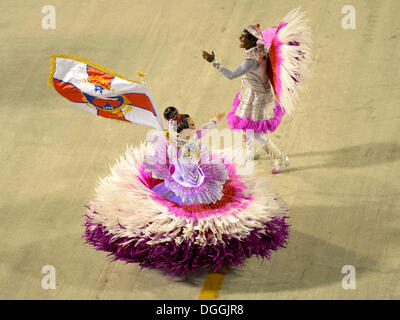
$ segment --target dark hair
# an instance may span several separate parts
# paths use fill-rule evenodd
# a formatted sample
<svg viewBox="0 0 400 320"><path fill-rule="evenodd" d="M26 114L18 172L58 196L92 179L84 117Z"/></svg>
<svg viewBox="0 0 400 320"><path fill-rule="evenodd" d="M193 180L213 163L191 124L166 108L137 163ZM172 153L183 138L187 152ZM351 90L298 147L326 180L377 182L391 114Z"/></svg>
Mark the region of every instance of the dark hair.
<svg viewBox="0 0 400 320"><path fill-rule="evenodd" d="M249 32L248 30L244 29L243 31L245 32L247 37L253 45L253 47L257 45L257 41L258 41L257 37L256 37Z"/></svg>
<svg viewBox="0 0 400 320"><path fill-rule="evenodd" d="M164 110L164 117L167 121L175 119L178 115L179 114L178 109L172 106L168 107ZM188 114L182 114L182 116L178 122L177 123L177 132L179 133L183 130L189 128L189 125L187 119L191 116Z"/></svg>

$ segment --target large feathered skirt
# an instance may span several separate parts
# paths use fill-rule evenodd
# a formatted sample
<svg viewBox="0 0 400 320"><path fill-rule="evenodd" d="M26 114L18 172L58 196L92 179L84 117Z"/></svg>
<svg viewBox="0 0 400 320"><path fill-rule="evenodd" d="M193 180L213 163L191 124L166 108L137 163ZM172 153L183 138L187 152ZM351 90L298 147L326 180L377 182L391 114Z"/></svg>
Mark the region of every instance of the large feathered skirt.
<svg viewBox="0 0 400 320"><path fill-rule="evenodd" d="M219 156L227 172L222 189L222 197L214 203L186 204L166 198L154 191L164 180L153 178L151 172L146 171L144 156L146 147L142 144L138 147L128 147L126 152L111 169L110 175L99 181L94 199L87 206L84 238L89 245L109 253L113 260L121 260L132 263L137 263L142 267L160 269L171 275L185 275L192 272L202 272L211 269L216 272L220 267L237 266L253 255L270 259L271 252L286 246L290 228L287 223L287 210L283 200L267 188L266 178L256 178L249 176L239 176L235 167L228 158L232 159L228 153ZM207 179L216 179L212 176L206 177L211 168L204 168L205 178L203 183L208 183Z"/></svg>

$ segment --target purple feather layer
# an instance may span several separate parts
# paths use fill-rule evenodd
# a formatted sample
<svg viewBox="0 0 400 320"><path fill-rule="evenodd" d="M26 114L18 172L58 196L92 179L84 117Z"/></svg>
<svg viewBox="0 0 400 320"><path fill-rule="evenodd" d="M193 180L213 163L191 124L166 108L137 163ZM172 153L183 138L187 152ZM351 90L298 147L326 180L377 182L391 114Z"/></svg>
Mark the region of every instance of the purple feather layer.
<svg viewBox="0 0 400 320"><path fill-rule="evenodd" d="M254 121L251 119L241 118L235 115L235 111L240 103L239 97L240 91L235 97L232 110L228 113L227 118L227 122L229 126L230 126L232 130L236 130L240 129L241 130L252 129L255 133L260 132L267 133L268 131L273 132L275 131L281 122L282 117L285 113L285 111L276 100L274 100L275 104L274 113L275 114L273 118L268 120L260 121Z"/></svg>
<svg viewBox="0 0 400 320"><path fill-rule="evenodd" d="M288 217L276 217L271 220L264 223L264 230L259 229L255 229L246 237L240 240L236 238L231 238L225 235L223 237L224 242L217 245L202 246L194 244L190 241L186 241L178 245L174 242L170 242L153 245L146 244L148 239L121 238L112 240L114 235L106 232L106 228L99 224L94 224L87 219L86 225L86 231L83 236L88 244L92 245L98 250L109 252L109 256L113 256L113 261L118 260L122 260L128 263L138 263L143 268L150 268L164 270L166 274L184 276L193 272L204 272L211 268L214 272L223 267L227 267L231 265L238 266L242 264L245 259L255 255L259 257L270 259L272 251L276 251L281 247L286 247L287 241L289 234L289 226L285 220ZM123 245L126 241L133 240L129 245Z"/></svg>

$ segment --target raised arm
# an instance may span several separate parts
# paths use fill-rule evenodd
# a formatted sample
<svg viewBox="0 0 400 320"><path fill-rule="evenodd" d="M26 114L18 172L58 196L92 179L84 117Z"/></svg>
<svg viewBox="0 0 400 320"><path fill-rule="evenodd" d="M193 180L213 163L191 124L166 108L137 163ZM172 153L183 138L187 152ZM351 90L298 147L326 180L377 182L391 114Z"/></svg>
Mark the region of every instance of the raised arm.
<svg viewBox="0 0 400 320"><path fill-rule="evenodd" d="M214 116L207 124L203 125L200 129L196 130L197 136L200 139L212 129L215 128L219 121L225 117L225 113L217 113L219 114L214 114Z"/></svg>
<svg viewBox="0 0 400 320"><path fill-rule="evenodd" d="M212 119L211 121L201 127L200 129L196 130L196 133L199 140L201 138L205 135L212 129L216 127L217 123L218 123L216 119Z"/></svg>
<svg viewBox="0 0 400 320"><path fill-rule="evenodd" d="M203 50L202 49L202 54L204 59L213 64L214 68L215 68L219 71L226 77L231 80L243 75L252 70L255 69L259 66L259 62L255 60L251 59L245 59L243 63L233 71L227 69L221 66L219 62L215 60L215 55L213 51L212 54L211 54Z"/></svg>
<svg viewBox="0 0 400 320"><path fill-rule="evenodd" d="M256 69L259 65L258 61L251 59L245 59L242 64L232 71L221 66L219 62L215 60L212 63L214 67L215 68L219 71L226 77L231 80L241 76L252 70Z"/></svg>

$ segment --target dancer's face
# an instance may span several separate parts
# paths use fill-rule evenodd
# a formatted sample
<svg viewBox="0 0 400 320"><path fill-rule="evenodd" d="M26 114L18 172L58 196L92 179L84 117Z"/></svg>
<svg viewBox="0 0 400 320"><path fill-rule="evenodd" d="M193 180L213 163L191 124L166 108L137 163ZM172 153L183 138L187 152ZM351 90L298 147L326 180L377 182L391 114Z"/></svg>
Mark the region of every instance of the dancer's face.
<svg viewBox="0 0 400 320"><path fill-rule="evenodd" d="M247 34L247 32L243 31L240 36L239 38L240 42L240 45L239 45L241 48L250 49L253 45L249 38Z"/></svg>
<svg viewBox="0 0 400 320"><path fill-rule="evenodd" d="M195 124L192 118L190 116L188 119L187 117L187 121L188 123L189 129L195 130L196 128Z"/></svg>

